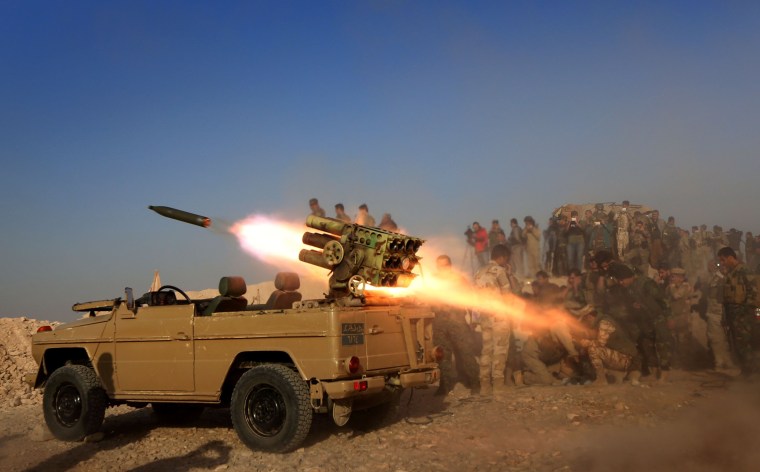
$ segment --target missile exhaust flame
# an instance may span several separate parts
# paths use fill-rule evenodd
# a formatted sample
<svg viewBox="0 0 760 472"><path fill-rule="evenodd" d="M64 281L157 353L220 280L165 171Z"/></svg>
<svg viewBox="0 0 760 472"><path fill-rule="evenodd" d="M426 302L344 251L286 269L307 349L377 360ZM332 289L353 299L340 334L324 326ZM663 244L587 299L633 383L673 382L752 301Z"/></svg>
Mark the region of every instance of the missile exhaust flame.
<svg viewBox="0 0 760 472"><path fill-rule="evenodd" d="M408 287L380 287L366 284L365 293L369 299L376 297L394 298L411 297L421 302L435 306L446 305L481 313L491 313L495 316L506 317L536 327L552 325L557 318L568 318L564 311L536 305L520 297L510 294L496 294L491 291L475 288L468 284L464 275L454 273L452 277L419 276L414 278ZM327 235L307 237L307 244L304 243L303 224L283 221L273 217L262 215L253 215L228 226L227 232L235 236L244 251L266 263L303 273L305 267L308 267L308 276L322 281L326 269L310 264L303 265L299 259L300 250L322 245L333 238ZM414 271L423 276L424 265L421 260ZM429 247L424 252L428 255L425 262L435 260ZM428 246L436 246L434 242Z"/></svg>

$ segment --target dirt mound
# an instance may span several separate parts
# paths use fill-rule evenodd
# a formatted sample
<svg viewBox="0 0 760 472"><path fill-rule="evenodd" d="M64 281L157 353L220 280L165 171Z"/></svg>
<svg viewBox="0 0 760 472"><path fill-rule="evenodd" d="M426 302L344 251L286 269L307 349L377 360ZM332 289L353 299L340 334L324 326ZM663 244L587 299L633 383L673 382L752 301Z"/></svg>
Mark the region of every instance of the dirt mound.
<svg viewBox="0 0 760 472"><path fill-rule="evenodd" d="M25 374L34 372L36 367L30 351L31 336L41 325L49 325L53 326L58 323L52 322L23 318L0 318L0 409L3 409L20 405L37 403L41 401L41 395L39 391L33 391L24 381Z"/></svg>

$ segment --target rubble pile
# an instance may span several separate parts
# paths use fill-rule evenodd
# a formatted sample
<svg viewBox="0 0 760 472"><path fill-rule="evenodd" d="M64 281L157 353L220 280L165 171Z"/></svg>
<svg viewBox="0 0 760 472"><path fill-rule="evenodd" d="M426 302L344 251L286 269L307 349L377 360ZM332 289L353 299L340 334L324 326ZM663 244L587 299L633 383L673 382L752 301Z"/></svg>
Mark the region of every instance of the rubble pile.
<svg viewBox="0 0 760 472"><path fill-rule="evenodd" d="M22 405L39 403L41 399L41 393L30 388L24 381L25 374L34 372L36 367L30 351L31 336L41 325L54 325L55 323L30 319L25 317L19 318L0 318L0 409L6 409Z"/></svg>

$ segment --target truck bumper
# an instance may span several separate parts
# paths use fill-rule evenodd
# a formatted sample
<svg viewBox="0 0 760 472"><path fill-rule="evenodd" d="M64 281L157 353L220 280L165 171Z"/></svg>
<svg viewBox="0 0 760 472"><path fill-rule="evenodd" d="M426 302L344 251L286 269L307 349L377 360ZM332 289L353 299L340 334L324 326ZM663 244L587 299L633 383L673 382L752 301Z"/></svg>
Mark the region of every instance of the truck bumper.
<svg viewBox="0 0 760 472"><path fill-rule="evenodd" d="M350 398L360 396L368 396L382 392L387 387L401 387L406 388L427 386L434 383L440 379L440 370L436 368L422 371L408 372L401 373L391 377L381 376L366 377L359 379L329 382L323 382L322 387L327 395L334 400Z"/></svg>

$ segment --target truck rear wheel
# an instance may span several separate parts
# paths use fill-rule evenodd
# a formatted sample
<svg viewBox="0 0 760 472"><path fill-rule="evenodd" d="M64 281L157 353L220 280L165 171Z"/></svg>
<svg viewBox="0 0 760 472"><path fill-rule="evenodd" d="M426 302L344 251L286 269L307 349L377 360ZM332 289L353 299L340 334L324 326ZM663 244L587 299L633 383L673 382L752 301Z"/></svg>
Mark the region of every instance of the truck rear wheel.
<svg viewBox="0 0 760 472"><path fill-rule="evenodd" d="M61 440L70 441L78 441L89 435L98 431L103 423L107 402L107 397L96 374L92 368L81 365L67 365L54 371L46 382L43 397L43 412L46 423L53 436Z"/></svg>
<svg viewBox="0 0 760 472"><path fill-rule="evenodd" d="M298 447L306 437L311 426L313 413L309 399L309 392L306 382L301 379L297 373L287 366L275 364L268 364L254 367L241 376L233 390L230 409L233 426L241 440L250 448L272 452L288 452Z"/></svg>

